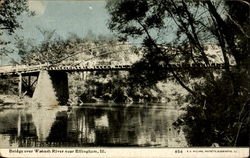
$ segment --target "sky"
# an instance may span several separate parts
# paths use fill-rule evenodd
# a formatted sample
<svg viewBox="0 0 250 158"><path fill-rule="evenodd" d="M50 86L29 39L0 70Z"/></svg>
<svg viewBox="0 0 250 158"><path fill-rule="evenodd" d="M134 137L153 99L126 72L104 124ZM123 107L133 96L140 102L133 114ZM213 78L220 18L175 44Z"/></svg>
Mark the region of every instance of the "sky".
<svg viewBox="0 0 250 158"><path fill-rule="evenodd" d="M65 38L71 33L75 33L81 37L86 35L88 31L92 30L91 31L96 34L109 34L111 33L107 27L107 21L109 16L105 9L106 1L97 1L69 0L29 0L29 9L36 12L36 16L30 17L24 16L20 19L24 22L22 23L23 29L18 31L18 35L22 35L26 38L33 38L37 40L41 39L42 35L38 30L37 27L50 30L56 30L56 33Z"/></svg>
<svg viewBox="0 0 250 158"><path fill-rule="evenodd" d="M107 28L107 23L109 16L105 8L106 3L105 0L28 0L29 9L37 14L34 16L29 16L25 14L19 17L20 23L21 21L22 29L16 29L16 35L23 37L26 39L32 39L33 43L38 43L43 40L43 36L37 27L47 30L55 30L56 34L66 39L71 33L76 33L79 37L83 37L90 31L97 35L101 34L104 35L109 35L113 33ZM8 65L11 58L18 60L17 54L11 54L5 57L1 55L0 64L3 65ZM13 38L14 36L10 37Z"/></svg>

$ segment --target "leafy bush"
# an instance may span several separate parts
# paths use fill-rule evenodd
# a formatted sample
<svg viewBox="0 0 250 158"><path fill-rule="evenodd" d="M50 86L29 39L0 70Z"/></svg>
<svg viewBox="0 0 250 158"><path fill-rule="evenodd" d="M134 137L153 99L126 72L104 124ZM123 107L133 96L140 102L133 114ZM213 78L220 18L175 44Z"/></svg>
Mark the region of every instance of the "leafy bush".
<svg viewBox="0 0 250 158"><path fill-rule="evenodd" d="M186 125L187 138L190 144L194 146L206 146L210 144L217 143L221 146L248 146L249 144L248 136L249 122L249 91L248 87L250 79L246 72L234 72L233 75L238 87L233 88L228 75L224 73L221 78L218 79L211 84L211 81L207 81L202 85L197 85L194 87L196 92L198 96L194 97L190 97L191 103L194 106L189 106L185 115L184 118Z"/></svg>

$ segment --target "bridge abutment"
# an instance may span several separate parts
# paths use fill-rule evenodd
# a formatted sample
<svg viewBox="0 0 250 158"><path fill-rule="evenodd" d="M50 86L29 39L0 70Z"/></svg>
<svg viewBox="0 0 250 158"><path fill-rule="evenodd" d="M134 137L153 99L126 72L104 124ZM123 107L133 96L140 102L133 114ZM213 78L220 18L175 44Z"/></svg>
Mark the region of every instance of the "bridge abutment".
<svg viewBox="0 0 250 158"><path fill-rule="evenodd" d="M66 72L58 71L50 71L49 74L51 78L54 90L55 90L57 98L58 98L58 101L60 105L64 105L67 104L69 97L68 80L68 76Z"/></svg>
<svg viewBox="0 0 250 158"><path fill-rule="evenodd" d="M69 97L68 82L68 77L66 72L58 71L41 71L39 74L37 85L33 95L33 99L37 102L38 102L44 105L65 105L67 102Z"/></svg>

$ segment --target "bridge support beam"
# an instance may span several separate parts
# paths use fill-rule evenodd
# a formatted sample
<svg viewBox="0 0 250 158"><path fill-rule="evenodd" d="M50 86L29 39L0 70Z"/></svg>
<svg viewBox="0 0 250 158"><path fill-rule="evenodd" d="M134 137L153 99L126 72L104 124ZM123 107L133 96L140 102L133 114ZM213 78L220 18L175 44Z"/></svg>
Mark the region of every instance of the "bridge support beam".
<svg viewBox="0 0 250 158"><path fill-rule="evenodd" d="M85 71L81 72L83 73L83 80L85 81L87 78L87 72Z"/></svg>
<svg viewBox="0 0 250 158"><path fill-rule="evenodd" d="M28 79L28 86L31 87L31 76L29 74Z"/></svg>
<svg viewBox="0 0 250 158"><path fill-rule="evenodd" d="M33 95L33 99L37 102L38 102L44 105L65 105L67 102L69 97L68 84L68 79L67 74L66 72L58 71L55 72L51 71L41 71L39 74L37 85Z"/></svg>
<svg viewBox="0 0 250 158"><path fill-rule="evenodd" d="M22 96L22 74L20 72L19 77L18 90L19 97L20 96Z"/></svg>

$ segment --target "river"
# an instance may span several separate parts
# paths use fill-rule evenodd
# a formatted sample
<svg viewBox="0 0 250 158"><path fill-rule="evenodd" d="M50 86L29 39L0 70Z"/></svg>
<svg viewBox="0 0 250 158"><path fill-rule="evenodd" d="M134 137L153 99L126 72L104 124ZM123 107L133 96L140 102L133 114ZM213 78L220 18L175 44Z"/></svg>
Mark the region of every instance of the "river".
<svg viewBox="0 0 250 158"><path fill-rule="evenodd" d="M85 146L96 147L100 146L129 147L186 147L187 146L183 132L179 129L176 129L172 124L183 111L178 110L171 105L163 104L150 104L146 105L140 104L132 104L128 105L101 103L97 104L85 104L80 107L78 106L52 106L41 106L30 104L17 106L15 105L2 106L0 110L0 147L83 147Z"/></svg>

